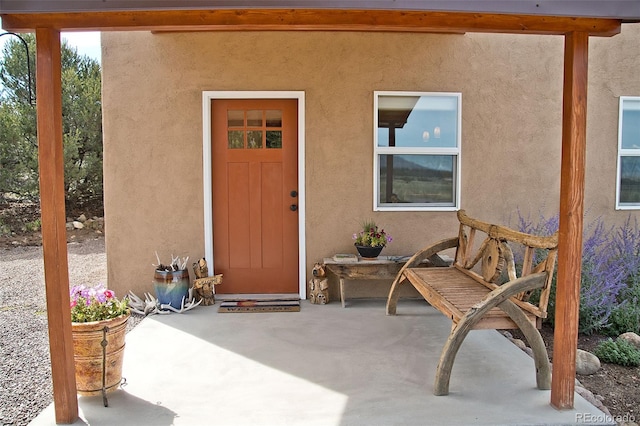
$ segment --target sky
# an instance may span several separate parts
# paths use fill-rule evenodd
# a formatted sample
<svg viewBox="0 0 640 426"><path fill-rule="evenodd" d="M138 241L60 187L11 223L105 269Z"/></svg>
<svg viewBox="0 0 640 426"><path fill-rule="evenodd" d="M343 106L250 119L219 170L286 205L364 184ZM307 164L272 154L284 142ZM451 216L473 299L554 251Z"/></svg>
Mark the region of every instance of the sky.
<svg viewBox="0 0 640 426"><path fill-rule="evenodd" d="M60 34L62 39L66 39L69 45L75 47L80 55L86 55L100 62L101 61L100 32L64 32ZM5 43L15 37L7 36L2 36L0 39L0 51ZM6 31L0 30L0 34ZM0 21L0 28L1 26L1 19Z"/></svg>

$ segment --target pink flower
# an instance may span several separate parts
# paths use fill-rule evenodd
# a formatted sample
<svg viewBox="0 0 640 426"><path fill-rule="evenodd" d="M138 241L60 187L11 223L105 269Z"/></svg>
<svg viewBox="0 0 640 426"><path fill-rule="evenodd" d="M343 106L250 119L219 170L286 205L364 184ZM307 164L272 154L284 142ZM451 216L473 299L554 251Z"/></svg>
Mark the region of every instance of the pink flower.
<svg viewBox="0 0 640 426"><path fill-rule="evenodd" d="M115 293L111 290L106 289L104 292L104 296L105 295L107 299L110 299L114 297L115 295Z"/></svg>
<svg viewBox="0 0 640 426"><path fill-rule="evenodd" d="M70 307L73 308L77 305L77 301L76 300L72 300L70 304Z"/></svg>

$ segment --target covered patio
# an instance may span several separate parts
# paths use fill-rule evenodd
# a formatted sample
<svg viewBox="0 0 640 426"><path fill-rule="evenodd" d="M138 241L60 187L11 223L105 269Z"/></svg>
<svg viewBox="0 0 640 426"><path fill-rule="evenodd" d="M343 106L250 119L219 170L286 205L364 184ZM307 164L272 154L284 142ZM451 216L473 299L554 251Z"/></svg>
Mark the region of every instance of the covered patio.
<svg viewBox="0 0 640 426"><path fill-rule="evenodd" d="M640 21L637 2L571 2L571 7L555 2L457 2L456 10L439 1L293 1L269 2L272 8L262 9L259 1L237 2L119 1L109 2L25 2L0 0L3 28L12 31L35 31L37 39L37 107L43 242L55 408L44 413L42 421L64 423L74 423L80 414L92 424L138 424L189 423L268 423L267 415L281 424L313 423L315 412L318 424L380 424L412 422L461 424L538 423L569 424L579 421L576 415L594 410L574 395L574 386L583 223L589 38L616 36L624 22ZM435 398L429 390L436 360L451 324L423 304L393 319L384 316L384 307L366 306L340 311L338 304L322 307L306 305L293 322L290 315L253 317L216 315L211 309L201 309L187 315L150 318L130 335L124 373L131 385L112 397L112 405L124 408L105 411L98 401L76 398L69 306L63 175L60 32L72 30L135 31L373 31L437 33L472 32L555 35L564 38L564 53L558 278L552 392L535 391L531 359L494 332L478 332L468 337L454 369L451 396ZM300 190L300 230L304 241L304 186ZM300 249L300 278L304 280L305 249ZM489 365L483 363L498 356L511 358ZM293 394L295 403L277 408Z"/></svg>
<svg viewBox="0 0 640 426"><path fill-rule="evenodd" d="M536 389L534 362L529 356L496 331L480 330L470 333L460 351L453 370L450 396L433 396L432 387L440 351L449 333L451 322L424 302L416 299L400 300L397 317L385 317L385 299L354 299L346 310L338 303L314 305L304 301L298 313L265 313L249 314L217 313L218 306L199 307L187 313L147 317L127 335L123 373L127 385L109 395L109 408L104 408L101 396L79 398L79 425L194 425L198 424L221 425L445 425L609 424L605 415L577 394L573 410L557 410L548 404L550 392ZM52 425L56 420L52 404L31 425Z"/></svg>

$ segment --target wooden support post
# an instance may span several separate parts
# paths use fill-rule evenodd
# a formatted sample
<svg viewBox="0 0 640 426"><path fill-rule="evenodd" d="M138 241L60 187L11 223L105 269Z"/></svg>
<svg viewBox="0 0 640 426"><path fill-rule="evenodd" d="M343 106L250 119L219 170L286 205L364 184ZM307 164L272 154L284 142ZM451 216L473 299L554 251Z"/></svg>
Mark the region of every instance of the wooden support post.
<svg viewBox="0 0 640 426"><path fill-rule="evenodd" d="M53 389L56 423L70 424L78 419L78 406L75 377L71 323L66 234L66 222L64 188L64 171L62 127L61 52L60 31L49 28L37 28L36 33L37 56L36 61L37 101L37 121L42 235L49 335Z"/></svg>
<svg viewBox="0 0 640 426"><path fill-rule="evenodd" d="M559 409L572 409L574 405L576 358L578 331L583 226L586 141L587 80L588 68L588 35L585 31L577 33L568 33L565 38L562 146L559 232L558 251L559 257L557 278L553 368L551 396L551 405Z"/></svg>

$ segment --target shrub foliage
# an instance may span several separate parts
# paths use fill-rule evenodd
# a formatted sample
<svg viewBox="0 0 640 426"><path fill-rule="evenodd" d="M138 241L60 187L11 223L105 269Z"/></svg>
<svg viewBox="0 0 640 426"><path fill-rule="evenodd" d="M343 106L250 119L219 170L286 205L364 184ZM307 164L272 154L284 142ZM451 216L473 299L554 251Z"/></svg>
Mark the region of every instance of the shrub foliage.
<svg viewBox="0 0 640 426"><path fill-rule="evenodd" d="M626 366L631 366L633 367L640 366L640 351L634 345L627 341L619 338L615 340L609 338L599 344L595 351L595 355L601 360L605 362Z"/></svg>
<svg viewBox="0 0 640 426"><path fill-rule="evenodd" d="M640 229L636 218L630 216L621 226L608 228L600 218L586 225L583 238L583 249L580 296L579 332L584 334L601 333L614 336L630 331L640 333ZM518 229L524 232L540 235L550 235L558 230L558 215L547 218L540 214L536 221L524 216L518 210ZM554 323L556 275L554 275L549 303L549 320Z"/></svg>
<svg viewBox="0 0 640 426"><path fill-rule="evenodd" d="M61 47L62 63L62 97L65 192L67 207L81 208L86 204L102 209L103 186L102 181L102 152L101 72L99 63L91 58L79 54L63 40ZM35 38L33 34L21 34L29 47L29 58L21 41L13 37L6 43L0 56L0 203L8 199L23 199L36 200L38 196L38 144L36 132L36 114L35 103L30 99L27 61L29 61L31 74L31 94L35 97Z"/></svg>

